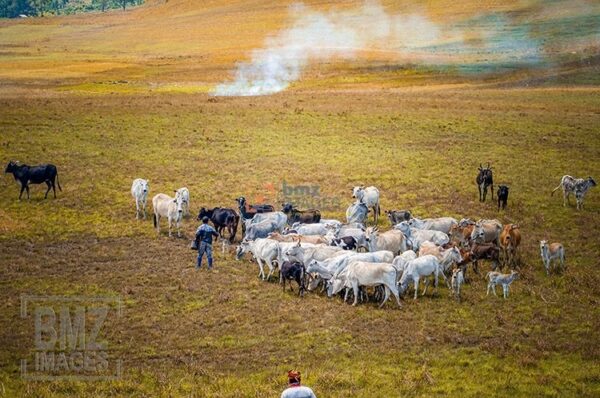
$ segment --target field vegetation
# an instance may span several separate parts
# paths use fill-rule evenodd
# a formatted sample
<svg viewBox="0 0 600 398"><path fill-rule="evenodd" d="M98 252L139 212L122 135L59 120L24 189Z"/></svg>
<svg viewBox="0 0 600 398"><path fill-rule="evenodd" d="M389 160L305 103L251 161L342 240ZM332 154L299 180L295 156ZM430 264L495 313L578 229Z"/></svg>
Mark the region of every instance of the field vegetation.
<svg viewBox="0 0 600 398"><path fill-rule="evenodd" d="M285 386L285 371L297 367L319 397L462 396L596 396L600 395L600 275L598 271L600 219L600 188L589 191L583 211L563 207L561 195L549 196L563 174L600 179L600 101L596 58L584 56L579 64L568 56L555 67L484 76L420 66L390 68L395 61L365 53L355 61L315 65L287 91L273 96L238 98L211 97L208 93L215 83L226 79L234 63L286 22L287 6L281 2L208 2L201 8L193 2L169 0L125 12L0 22L0 160L57 164L62 190L56 199L43 200L44 187L33 185L31 200L18 201L18 188L9 174L0 179L0 333L0 395L38 397L81 396L191 396L204 397L277 396ZM323 216L343 219L353 185L376 185L382 193L382 210L410 208L415 215L494 218L519 225L523 234L521 277L512 286L509 300L485 296L486 282L477 276L464 289L462 302L455 301L444 286L436 296L404 300L401 308L390 302L381 310L372 302L353 307L313 292L301 299L274 282L260 282L256 263L234 260L233 247L215 245L216 271L194 271L195 254L187 248L197 224L194 216L184 222L182 239L157 236L150 220L137 220L129 188L134 177L148 178L152 195L188 186L194 214L202 206L234 206L238 196L275 202L280 185L318 185L322 196L339 198L341 205ZM104 295L122 298L125 315L104 329L112 351L124 361L121 380L100 382L63 381L33 382L20 379L19 360L32 354L34 322L19 317L20 295ZM479 203L474 181L479 163L493 164L495 183L511 185L508 209L499 213L494 202ZM562 242L566 248L567 271L546 277L539 255L539 239ZM476 14L479 2L438 2L424 5L434 20ZM504 2L498 9L526 13L524 2ZM409 2L384 2L385 7L410 8ZM324 10L331 4L307 2Z"/></svg>

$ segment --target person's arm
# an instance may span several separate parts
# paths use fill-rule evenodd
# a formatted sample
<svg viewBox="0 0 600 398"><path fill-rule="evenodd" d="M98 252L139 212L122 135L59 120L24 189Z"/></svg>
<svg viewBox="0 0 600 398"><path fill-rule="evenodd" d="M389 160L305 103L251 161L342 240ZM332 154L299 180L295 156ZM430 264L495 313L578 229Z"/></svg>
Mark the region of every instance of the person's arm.
<svg viewBox="0 0 600 398"><path fill-rule="evenodd" d="M213 230L211 232L214 237L218 238L219 236L219 235L214 228L210 228Z"/></svg>

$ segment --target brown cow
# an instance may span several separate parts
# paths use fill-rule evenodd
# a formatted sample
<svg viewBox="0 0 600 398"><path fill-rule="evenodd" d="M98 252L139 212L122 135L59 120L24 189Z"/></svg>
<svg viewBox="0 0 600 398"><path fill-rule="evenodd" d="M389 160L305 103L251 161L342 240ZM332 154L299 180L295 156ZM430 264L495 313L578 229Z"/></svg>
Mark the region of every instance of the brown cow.
<svg viewBox="0 0 600 398"><path fill-rule="evenodd" d="M499 261L500 257L500 248L492 243L475 243L475 242L471 245L470 252L470 256L472 260L473 264L473 268L476 273L479 274L478 269L478 260L483 259L487 259L492 260L492 270L495 271L498 267L500 265Z"/></svg>
<svg viewBox="0 0 600 398"><path fill-rule="evenodd" d="M449 235L452 240L458 242L461 246L466 247L470 246L471 235L475 225L475 222L469 219L461 219L458 225L454 224L449 231Z"/></svg>
<svg viewBox="0 0 600 398"><path fill-rule="evenodd" d="M521 240L521 236L518 224L509 224L504 226L500 236L500 242L503 254L503 265L516 266L517 264L517 250L520 244Z"/></svg>
<svg viewBox="0 0 600 398"><path fill-rule="evenodd" d="M309 235L303 236L305 235L291 234L283 235L277 232L273 232L268 235L269 239L275 240L281 242L296 242L299 240L303 243L309 243L317 245L318 244L329 244L328 240L325 237L317 235Z"/></svg>

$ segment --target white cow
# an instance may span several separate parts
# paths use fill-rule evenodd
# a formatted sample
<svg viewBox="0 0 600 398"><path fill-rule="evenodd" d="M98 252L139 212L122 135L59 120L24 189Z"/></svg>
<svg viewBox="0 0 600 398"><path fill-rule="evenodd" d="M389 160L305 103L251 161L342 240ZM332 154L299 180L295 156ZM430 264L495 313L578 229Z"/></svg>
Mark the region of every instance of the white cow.
<svg viewBox="0 0 600 398"><path fill-rule="evenodd" d="M175 191L176 197L181 196L183 203L183 211L184 211L183 215L185 216L189 216L190 214L189 208L190 206L189 202L190 200L190 195L189 191L187 187L182 187Z"/></svg>
<svg viewBox="0 0 600 398"><path fill-rule="evenodd" d="M154 213L154 225L158 233L160 233L160 217L168 217L169 237L172 236L171 230L173 224L176 224L178 237L181 237L180 228L180 223L182 220L183 213L182 202L183 204L182 198L174 198L162 193L155 195L152 200Z"/></svg>
<svg viewBox="0 0 600 398"><path fill-rule="evenodd" d="M312 224L295 224L292 228L293 231L296 231L297 234L307 236L311 236L318 235L323 236L327 234L331 229L331 227L328 227L326 224L314 223Z"/></svg>
<svg viewBox="0 0 600 398"><path fill-rule="evenodd" d="M372 186L368 187L360 186L354 186L353 189L353 193L352 197L365 204L368 208L372 208L374 212L374 219L376 225L380 214L380 196L379 191L376 187Z"/></svg>
<svg viewBox="0 0 600 398"><path fill-rule="evenodd" d="M417 258L417 254L412 250L407 250L393 259L392 264L395 268L397 272L397 279L401 278L401 277L409 262Z"/></svg>
<svg viewBox="0 0 600 398"><path fill-rule="evenodd" d="M416 301L418 294L419 279L434 274L434 287L437 288L439 275L441 274L447 285L448 282L443 272L442 266L436 257L432 255L427 255L425 256L416 258L408 263L399 283L401 293L404 293L408 289L408 284L412 279L415 289L414 298ZM461 262L461 257L459 255L455 262ZM426 292L427 288L427 283L422 294L423 296Z"/></svg>
<svg viewBox="0 0 600 398"><path fill-rule="evenodd" d="M496 244L496 246L500 247L500 236L503 226L498 220L491 220L483 219L476 222L471 235L471 240L478 243L487 243L492 242Z"/></svg>
<svg viewBox="0 0 600 398"><path fill-rule="evenodd" d="M373 286L384 285L385 293L384 299L379 306L381 308L389 298L390 292L394 295L400 308L401 306L398 290L396 283L396 269L389 263L373 263L358 261L350 263L346 272L346 280L352 288L354 293L354 299L353 306L357 305L360 286Z"/></svg>
<svg viewBox="0 0 600 398"><path fill-rule="evenodd" d="M422 243L426 241L430 241L437 245L443 245L449 242L449 238L447 234L436 230L411 228L409 222L403 221L393 228L402 232L406 237L413 250L418 251Z"/></svg>
<svg viewBox="0 0 600 398"><path fill-rule="evenodd" d="M299 242L285 251L285 255L291 260L295 260L303 263L307 268L312 260L317 260L322 261L328 258L339 255L343 255L347 252L338 247L328 246L320 246L308 247Z"/></svg>
<svg viewBox="0 0 600 398"><path fill-rule="evenodd" d="M346 284L345 272L349 264L355 261L369 262L372 263L391 263L394 257L393 253L390 251L384 250L370 253L354 253L350 256L344 257L332 267L335 267L333 275L329 282L327 290L328 296L331 297L339 292Z"/></svg>
<svg viewBox="0 0 600 398"><path fill-rule="evenodd" d="M260 238L251 241L249 240L243 240L237 248L236 251L236 259L240 260L245 253L250 252L252 253L258 264L259 268L259 276L264 280L270 278L274 271L275 267L273 263L275 260L280 267L283 261L281 248L279 242L269 239ZM263 263L269 267L269 274L265 276Z"/></svg>
<svg viewBox="0 0 600 398"><path fill-rule="evenodd" d="M560 267L564 270L564 246L560 243L553 243L549 244L545 239L540 242L540 249L542 260L547 274L548 276L550 272L550 268L552 260L558 260L560 263Z"/></svg>
<svg viewBox="0 0 600 398"><path fill-rule="evenodd" d="M489 295L489 291L492 290L495 296L497 296L495 289L497 284L501 284L503 288L503 296L505 300L508 297L510 284L516 279L518 278L518 272L512 270L510 274L500 274L502 273L492 271L487 274L487 277L489 281L486 295Z"/></svg>
<svg viewBox="0 0 600 398"><path fill-rule="evenodd" d="M149 191L149 184L147 180L138 178L133 181L131 189L131 193L136 203L136 219L139 219L140 213L143 212L143 218L146 219L146 208L147 198Z"/></svg>
<svg viewBox="0 0 600 398"><path fill-rule="evenodd" d="M368 248L370 252L375 252L381 250L388 250L396 255L402 253L407 250L407 244L405 236L401 231L395 229L380 233L377 227L368 227L365 233Z"/></svg>
<svg viewBox="0 0 600 398"><path fill-rule="evenodd" d="M449 234L453 226L459 225L458 224L457 220L451 217L442 217L438 218L429 218L423 219L413 218L408 221L408 224L413 228L424 230L430 230L439 231L444 233Z"/></svg>
<svg viewBox="0 0 600 398"><path fill-rule="evenodd" d="M368 208L365 204L358 200L353 203L347 208L346 213L346 217L347 223L357 223L364 224L368 217Z"/></svg>

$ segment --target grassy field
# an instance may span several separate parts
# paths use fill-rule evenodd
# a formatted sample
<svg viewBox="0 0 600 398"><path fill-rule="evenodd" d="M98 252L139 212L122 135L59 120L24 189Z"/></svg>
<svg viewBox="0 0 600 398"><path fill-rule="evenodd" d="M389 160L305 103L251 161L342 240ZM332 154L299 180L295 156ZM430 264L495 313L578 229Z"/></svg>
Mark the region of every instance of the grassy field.
<svg viewBox="0 0 600 398"><path fill-rule="evenodd" d="M529 71L485 79L451 74L440 76L425 67L399 71L371 70L368 58L309 70L306 77L287 92L267 97L217 98L206 94L214 83L226 78L234 60L261 43L265 33L282 26L288 8L278 2L253 2L246 9L237 2L209 2L200 10L185 2L171 1L121 13L0 23L0 41L7 50L0 54L0 159L57 163L62 189L57 199L43 200L43 187L33 186L31 200L17 201L18 188L9 174L0 179L0 313L0 396L192 396L203 397L278 396L285 386L285 371L297 367L319 397L462 396L568 396L595 397L600 395L600 275L598 271L600 219L600 190L589 191L584 211L562 207L562 197L549 195L563 174L600 178L600 99L595 64L564 64L538 87L522 87L538 75ZM149 178L151 195L188 186L194 214L202 206L235 206L235 197L262 198L274 204L282 184L319 186L321 195L338 199L340 207L323 212L326 218L343 218L354 184L376 185L382 193L382 210L410 208L415 215L490 218L519 223L523 234L521 278L512 285L509 300L485 296L486 282L478 277L465 287L462 303L455 302L446 288L418 300L404 300L402 309L390 302L381 310L373 302L353 307L314 293L301 299L273 282L261 282L254 262L234 260L233 247L216 253L216 272L194 271L195 254L187 248L197 224L192 218L184 221L182 239L157 236L150 219L137 221L129 189L135 177ZM112 320L103 331L114 356L123 359L123 377L116 381L27 381L20 378L20 359L32 356L34 321L19 317L20 295L119 296L124 303L123 318ZM477 165L490 161L495 168L495 184L507 183L511 188L508 210L498 213L493 202L479 203L474 181ZM568 270L548 277L542 269L537 242L544 238L565 244ZM433 18L440 18L445 6L453 19L476 12L476 3L426 2ZM181 43L165 25L149 27L163 14L195 26ZM222 36L233 20L256 35ZM197 47L186 45L200 38L203 21L215 21ZM501 6L507 11L518 9L517 2Z"/></svg>

